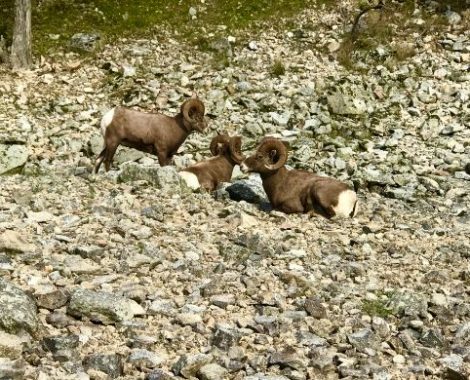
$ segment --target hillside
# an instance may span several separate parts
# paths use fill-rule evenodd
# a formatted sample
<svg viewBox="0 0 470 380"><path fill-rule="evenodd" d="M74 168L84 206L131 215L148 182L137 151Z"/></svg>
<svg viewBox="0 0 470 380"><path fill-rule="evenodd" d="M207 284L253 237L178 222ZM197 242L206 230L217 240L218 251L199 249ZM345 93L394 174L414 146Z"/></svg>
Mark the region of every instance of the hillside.
<svg viewBox="0 0 470 380"><path fill-rule="evenodd" d="M158 28L146 34L112 35L109 29L52 31L52 41L37 40L35 65L30 71L14 72L0 66L0 379L197 379L201 380L408 379L467 379L470 374L470 47L469 10L465 4L444 11L438 2L413 8L407 0L363 15L355 41L349 32L358 9L352 1L302 6L271 8L269 17L258 16L268 8L250 9L250 20L222 23L230 12L213 17L209 0L195 4L195 19L185 9L188 26L177 33ZM232 181L212 194L186 189L176 171L209 156L208 144L217 130L242 135L245 155L253 151L260 138L269 133L290 142L288 165L341 179L356 189L361 203L356 219L330 220L269 210L259 177L235 171ZM139 110L175 114L181 103L195 91L204 100L210 123L207 133L190 135L174 160L174 166L160 168L154 156L120 147L111 172L91 173L102 143L98 125L105 110L120 104Z"/></svg>

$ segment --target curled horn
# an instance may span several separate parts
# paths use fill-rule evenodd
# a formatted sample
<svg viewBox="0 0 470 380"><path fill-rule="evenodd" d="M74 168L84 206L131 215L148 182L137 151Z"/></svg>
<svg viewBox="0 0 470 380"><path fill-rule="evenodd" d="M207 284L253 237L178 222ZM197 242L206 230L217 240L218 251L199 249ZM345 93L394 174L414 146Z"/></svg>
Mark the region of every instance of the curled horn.
<svg viewBox="0 0 470 380"><path fill-rule="evenodd" d="M277 170L281 168L285 164L287 160L287 149L283 142L277 139L273 138L265 138L262 142L258 149L264 156L268 156L273 150L276 151L279 156L278 161L275 163L266 165L266 168L270 170Z"/></svg>
<svg viewBox="0 0 470 380"><path fill-rule="evenodd" d="M230 142L229 147L232 159L238 164L240 164L244 159L245 158L241 152L241 137L239 136L235 136L230 139Z"/></svg>
<svg viewBox="0 0 470 380"><path fill-rule="evenodd" d="M217 156L219 154L219 150L218 145L221 144L227 144L229 143L229 139L227 135L223 135L219 134L213 138L210 144L210 151L213 156Z"/></svg>
<svg viewBox="0 0 470 380"><path fill-rule="evenodd" d="M196 112L201 114L203 116L205 112L205 108L204 105L199 99L195 98L191 98L183 103L181 107L181 112L183 115L184 119L190 122L194 121L193 117L190 116L191 110L193 115Z"/></svg>

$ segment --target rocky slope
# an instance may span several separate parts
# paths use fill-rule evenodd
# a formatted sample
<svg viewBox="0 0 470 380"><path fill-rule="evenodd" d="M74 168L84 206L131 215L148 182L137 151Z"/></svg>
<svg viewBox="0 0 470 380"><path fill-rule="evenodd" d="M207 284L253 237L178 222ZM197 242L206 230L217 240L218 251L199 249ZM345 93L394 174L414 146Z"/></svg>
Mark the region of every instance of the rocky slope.
<svg viewBox="0 0 470 380"><path fill-rule="evenodd" d="M247 45L232 38L217 40L213 46L229 65L221 64L212 53L192 50L172 40L124 40L85 60L73 54L41 61L30 73L1 72L0 94L0 200L0 378L25 379L245 379L249 380L312 379L404 379L433 378L466 379L470 372L470 219L469 215L470 187L470 32L456 24L431 35L408 37L416 52L412 58L388 67L365 59L362 73L345 71L334 58L344 21L335 13L304 13L301 19L316 28L263 33ZM248 152L263 134L276 134L291 142L290 166L318 171L350 182L358 189L361 205L357 220L335 221L269 211L257 177L246 179L235 172L236 186L222 188L213 195L190 191L181 184L174 167L159 168L153 157L121 147L111 173L90 174L102 143L97 124L104 110L120 102L137 109L174 113L193 89L204 99L212 121L207 135L191 135L174 161L177 169L208 155L208 142L216 130L242 134ZM272 64L279 58L285 65L285 75L272 76Z"/></svg>

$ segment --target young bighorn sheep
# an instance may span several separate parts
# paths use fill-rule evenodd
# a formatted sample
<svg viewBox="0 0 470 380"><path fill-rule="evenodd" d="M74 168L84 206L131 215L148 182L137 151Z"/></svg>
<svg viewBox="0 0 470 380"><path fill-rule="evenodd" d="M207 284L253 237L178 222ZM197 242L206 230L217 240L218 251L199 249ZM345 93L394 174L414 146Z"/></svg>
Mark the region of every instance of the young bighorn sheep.
<svg viewBox="0 0 470 380"><path fill-rule="evenodd" d="M230 137L226 134L214 136L210 144L210 150L213 157L190 166L186 168L179 173L190 188L195 189L201 187L209 191L215 190L220 182L229 182L232 176L233 169L235 165L239 164L243 161L244 157L241 152L241 136Z"/></svg>
<svg viewBox="0 0 470 380"><path fill-rule="evenodd" d="M205 109L203 102L196 97L192 97L183 103L178 114L172 117L161 114L151 114L128 109L123 107L116 107L107 112L101 120L101 132L104 138L104 148L96 160L95 173L97 173L103 161L104 161L106 171L109 171L115 152L120 144L145 152L157 155L160 166L168 165L172 157L192 131L202 132L208 126L204 117Z"/></svg>
<svg viewBox="0 0 470 380"><path fill-rule="evenodd" d="M284 166L288 156L287 149L281 140L273 138L264 138L253 155L245 159L241 165L241 171L246 172L256 172L261 175L263 187L274 209L287 213L315 213L330 218L335 216L352 217L357 214L357 197L355 192L349 189L347 185L335 179L321 176L302 170L289 170Z"/></svg>

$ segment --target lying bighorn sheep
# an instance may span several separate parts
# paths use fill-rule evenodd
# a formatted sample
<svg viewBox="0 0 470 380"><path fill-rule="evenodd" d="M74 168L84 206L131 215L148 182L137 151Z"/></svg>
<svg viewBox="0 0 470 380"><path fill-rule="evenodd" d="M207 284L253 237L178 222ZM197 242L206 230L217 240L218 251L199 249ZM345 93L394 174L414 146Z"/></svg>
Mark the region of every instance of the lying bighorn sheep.
<svg viewBox="0 0 470 380"><path fill-rule="evenodd" d="M181 106L180 113L172 117L161 114L152 114L140 112L121 107L116 107L107 112L101 120L101 131L104 138L104 148L96 160L95 173L97 173L104 160L106 171L109 171L115 152L120 144L137 149L141 151L157 155L160 166L168 165L172 157L188 136L194 130L201 132L208 126L204 118L205 108L203 102L196 97L192 97L184 102Z"/></svg>
<svg viewBox="0 0 470 380"><path fill-rule="evenodd" d="M209 191L214 191L220 182L228 182L231 178L234 166L241 163L244 158L241 152L241 136L230 137L225 134L215 136L210 143L210 151L214 157L208 159L190 166L186 168L179 173L190 188L195 189L202 187Z"/></svg>
<svg viewBox="0 0 470 380"><path fill-rule="evenodd" d="M284 166L288 157L287 149L280 140L273 138L264 138L253 155L245 159L241 165L241 170L246 173L251 172L260 173L265 191L274 209L287 213L298 213L313 212L329 218L336 216L347 217L354 217L357 212L357 197L355 192L349 189L347 185L335 179L321 176L302 170L289 170Z"/></svg>

